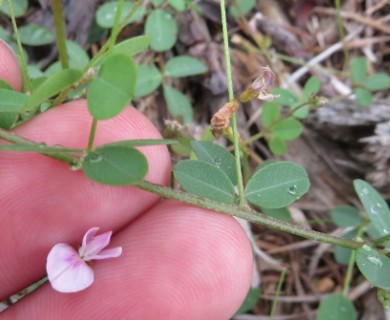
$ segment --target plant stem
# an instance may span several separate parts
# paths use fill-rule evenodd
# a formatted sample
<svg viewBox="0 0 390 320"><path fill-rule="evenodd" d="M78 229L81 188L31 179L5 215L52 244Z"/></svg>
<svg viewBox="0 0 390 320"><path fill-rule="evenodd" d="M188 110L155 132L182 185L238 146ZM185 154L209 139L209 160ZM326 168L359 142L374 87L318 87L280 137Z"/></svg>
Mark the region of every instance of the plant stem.
<svg viewBox="0 0 390 320"><path fill-rule="evenodd" d="M93 149L93 145L96 132L98 120L95 118L93 118L92 124L91 126L89 138L87 148L87 152L89 152Z"/></svg>
<svg viewBox="0 0 390 320"><path fill-rule="evenodd" d="M344 285L342 294L346 297L348 296L350 285L352 278L356 257L356 250L353 250L350 257L346 274L344 281ZM362 235L365 229L365 225L364 224L359 227L359 228L355 237L357 239L359 239Z"/></svg>
<svg viewBox="0 0 390 320"><path fill-rule="evenodd" d="M61 63L62 68L65 69L69 68L68 56L67 52L66 37L64 25L64 20L62 0L52 0L52 8L53 12L56 37L57 46L59 54L59 59Z"/></svg>
<svg viewBox="0 0 390 320"><path fill-rule="evenodd" d="M19 145L36 146L38 149L41 144L32 141L14 134L15 133L10 133L1 129L0 130L0 139L2 139L11 143ZM40 153L49 157L69 164L73 166L73 165L77 165L79 162L79 158L73 156L69 153L60 150L57 152L40 152Z"/></svg>
<svg viewBox="0 0 390 320"><path fill-rule="evenodd" d="M180 191L159 185L144 181L134 185L138 188L158 195L162 197L172 199L189 204L211 210L227 214L241 218L251 222L261 224L270 228L286 232L305 238L317 241L333 244L352 249L357 249L361 247L362 243L356 241L348 240L315 231L305 229L298 225L290 224L255 211L247 207L245 208L229 205L211 200L202 198Z"/></svg>
<svg viewBox="0 0 390 320"><path fill-rule="evenodd" d="M284 281L287 269L283 268L279 279L276 291L273 301L270 314L270 320L271 320L274 318L278 301L280 294L282 285Z"/></svg>
<svg viewBox="0 0 390 320"><path fill-rule="evenodd" d="M224 48L225 59L226 67L226 73L228 89L229 101L233 101L234 97L232 77L230 58L228 34L227 29L226 8L225 4L225 0L221 0L220 5L222 25ZM241 168L241 160L239 142L239 134L238 132L236 115L234 113L231 120L233 133L233 141L235 160L238 181L239 203L241 207L245 207L246 203L242 173Z"/></svg>
<svg viewBox="0 0 390 320"><path fill-rule="evenodd" d="M114 20L114 24L112 30L111 35L108 42L108 51L109 51L114 47L116 40L117 37L120 31L120 18L123 10L124 0L119 0L117 4L116 11L115 19Z"/></svg>
<svg viewBox="0 0 390 320"><path fill-rule="evenodd" d="M23 84L23 88L25 92L30 92L32 91L32 87L29 75L28 74L27 64L23 53L23 50L18 30L14 13L13 5L11 0L8 0L8 4L10 12L12 24L16 41L18 47L20 63L20 67L22 72Z"/></svg>

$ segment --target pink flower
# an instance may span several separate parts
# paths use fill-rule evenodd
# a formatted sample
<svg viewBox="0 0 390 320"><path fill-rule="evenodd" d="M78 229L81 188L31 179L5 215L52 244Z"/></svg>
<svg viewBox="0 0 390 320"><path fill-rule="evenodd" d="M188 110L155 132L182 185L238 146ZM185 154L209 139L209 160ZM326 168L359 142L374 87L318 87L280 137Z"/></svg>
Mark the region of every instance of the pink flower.
<svg viewBox="0 0 390 320"><path fill-rule="evenodd" d="M106 259L120 256L123 248L119 247L104 250L109 244L112 233L111 231L96 235L99 229L98 227L93 227L87 231L83 238L82 245L77 252L74 248L66 244L61 243L54 246L48 254L46 268L49 280L53 288L58 291L67 293L72 292L77 292L85 289L93 283L94 279L94 274L92 269L87 263L88 261Z"/></svg>

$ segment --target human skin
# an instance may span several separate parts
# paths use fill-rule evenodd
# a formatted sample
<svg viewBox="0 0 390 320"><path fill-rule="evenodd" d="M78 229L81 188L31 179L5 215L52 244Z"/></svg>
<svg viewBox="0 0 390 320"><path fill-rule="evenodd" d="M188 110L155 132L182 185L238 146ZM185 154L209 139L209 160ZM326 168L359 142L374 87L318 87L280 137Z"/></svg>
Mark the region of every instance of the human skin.
<svg viewBox="0 0 390 320"><path fill-rule="evenodd" d="M179 319L229 319L241 304L249 288L252 271L252 256L250 246L242 229L234 219L226 215L172 201L162 201L155 195L130 187L115 187L100 185L86 178L81 171L73 171L65 164L35 153L1 152L0 157L0 291L0 301L24 288L45 276L46 257L52 246L58 243L69 243L76 247L81 244L82 236L90 227L100 227L101 232L113 230L114 234L109 247L121 246L124 250L120 257L93 263L95 281L92 286L78 293L66 294L57 292L47 283L0 314L1 319L164 319L172 320ZM84 100L78 100L54 108L38 116L13 131L19 135L38 142L75 148L85 148L92 120ZM95 145L126 139L161 139L159 132L147 118L134 108L129 107L118 116L98 124ZM149 170L146 180L164 185L169 183L171 167L170 157L166 146L139 147L148 160ZM6 80L17 90L21 90L22 82L16 59L7 45L0 40L0 79Z"/></svg>

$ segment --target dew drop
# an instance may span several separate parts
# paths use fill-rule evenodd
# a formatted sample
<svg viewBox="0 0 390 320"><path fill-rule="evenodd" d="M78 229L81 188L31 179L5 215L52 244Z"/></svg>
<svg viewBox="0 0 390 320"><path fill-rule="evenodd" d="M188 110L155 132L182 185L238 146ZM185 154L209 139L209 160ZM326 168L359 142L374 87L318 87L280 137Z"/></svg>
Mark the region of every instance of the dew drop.
<svg viewBox="0 0 390 320"><path fill-rule="evenodd" d="M367 259L373 264L379 267L382 267L383 264L381 260L378 258L374 256L368 256L368 258Z"/></svg>
<svg viewBox="0 0 390 320"><path fill-rule="evenodd" d="M297 188L298 188L296 184L293 185L293 186L288 189L288 193L292 195L295 195L297 192Z"/></svg>
<svg viewBox="0 0 390 320"><path fill-rule="evenodd" d="M342 313L346 313L348 311L346 307L342 306L340 309L340 310Z"/></svg>
<svg viewBox="0 0 390 320"><path fill-rule="evenodd" d="M376 206L372 206L370 209L371 213L373 214L377 214L378 213L377 208Z"/></svg>
<svg viewBox="0 0 390 320"><path fill-rule="evenodd" d="M92 153L89 158L89 161L92 163L96 163L102 161L102 156L96 153Z"/></svg>
<svg viewBox="0 0 390 320"><path fill-rule="evenodd" d="M386 235L387 234L390 232L385 228L384 227L383 231Z"/></svg>
<svg viewBox="0 0 390 320"><path fill-rule="evenodd" d="M382 204L378 203L376 203L376 205L378 208L382 208L383 207Z"/></svg>
<svg viewBox="0 0 390 320"><path fill-rule="evenodd" d="M368 252L372 250L371 247L365 244L365 245L362 246L362 247L365 251L369 251Z"/></svg>
<svg viewBox="0 0 390 320"><path fill-rule="evenodd" d="M220 166L222 162L222 159L219 157L215 157L217 158L212 159L212 163L216 166Z"/></svg>
<svg viewBox="0 0 390 320"><path fill-rule="evenodd" d="M365 187L361 190L360 195L362 196L366 196L370 193L369 192L368 188Z"/></svg>

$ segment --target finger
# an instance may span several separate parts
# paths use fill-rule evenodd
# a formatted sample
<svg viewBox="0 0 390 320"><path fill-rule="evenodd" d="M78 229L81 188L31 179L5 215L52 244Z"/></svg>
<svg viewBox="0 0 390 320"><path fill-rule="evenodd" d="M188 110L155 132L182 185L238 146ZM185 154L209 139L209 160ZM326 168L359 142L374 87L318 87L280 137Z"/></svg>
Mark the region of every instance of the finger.
<svg viewBox="0 0 390 320"><path fill-rule="evenodd" d="M0 40L0 79L4 80L11 84L14 89L20 91L22 87L22 79L17 60L15 55L10 47L2 40Z"/></svg>
<svg viewBox="0 0 390 320"><path fill-rule="evenodd" d="M51 246L63 239L71 242L76 241L91 227L95 226L115 230L122 228L157 201L158 197L131 187L111 187L98 184L85 177L81 171L72 171L68 165L35 153L26 153L2 152L0 159L0 174L2 186L0 201L2 208L0 215L0 300L23 288L44 276L46 256ZM85 101L76 101L50 110L15 130L17 134L38 142L44 142L50 145L58 144L73 148L82 148L86 146L92 119L87 110ZM148 138L155 139L162 138L151 122L135 109L129 107L117 117L111 120L99 122L96 137L96 145L120 140ZM140 148L147 158L149 166L147 180L161 184L167 184L170 174L170 159L166 146L150 146Z"/></svg>
<svg viewBox="0 0 390 320"><path fill-rule="evenodd" d="M86 290L72 294L65 294L54 291L48 283L36 292L22 300L5 312L4 319L22 319L26 317L44 319L167 319L205 320L229 319L238 308L245 296L250 284L252 265L251 250L243 230L233 218L220 214L174 202L169 201L159 204L115 236L110 246L123 246L122 256L111 260L98 261L94 264L95 282Z"/></svg>

